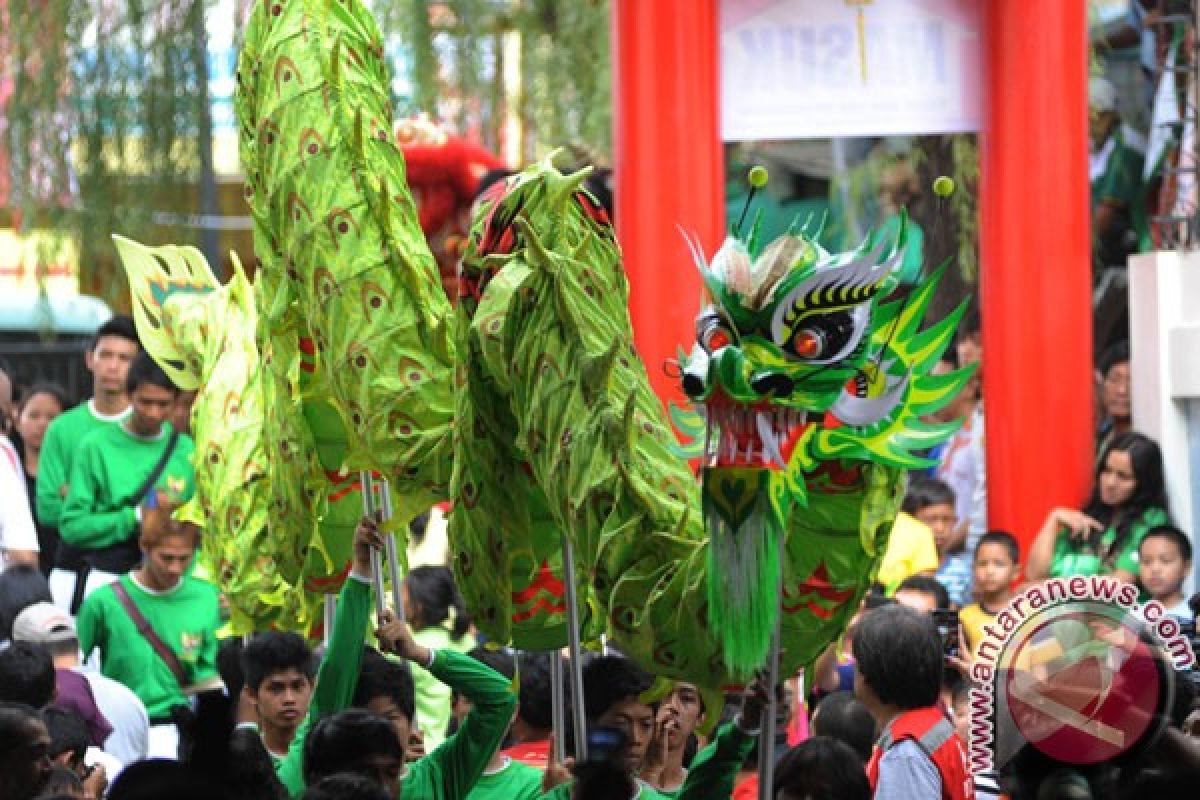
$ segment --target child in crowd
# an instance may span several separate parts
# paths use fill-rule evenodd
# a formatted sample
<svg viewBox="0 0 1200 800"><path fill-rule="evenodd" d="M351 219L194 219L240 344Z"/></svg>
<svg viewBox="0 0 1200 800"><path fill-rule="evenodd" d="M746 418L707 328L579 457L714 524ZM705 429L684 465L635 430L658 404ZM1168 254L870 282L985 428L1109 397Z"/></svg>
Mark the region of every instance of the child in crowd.
<svg viewBox="0 0 1200 800"><path fill-rule="evenodd" d="M1019 546L1014 536L1006 531L994 530L983 534L975 550L973 567L974 589L977 602L968 605L960 611L959 618L968 649L972 654L983 635L983 629L1013 598L1012 584L1019 573Z"/></svg>
<svg viewBox="0 0 1200 800"><path fill-rule="evenodd" d="M1192 565L1192 546L1187 536L1176 527L1163 525L1153 528L1146 533L1138 549L1139 561L1139 580L1152 599L1157 601L1166 609L1168 614L1184 620L1193 620L1193 614L1183 590L1183 585Z"/></svg>
<svg viewBox="0 0 1200 800"><path fill-rule="evenodd" d="M969 555L961 550L961 539L959 535L954 491L943 481L925 476L916 476L910 483L902 508L931 529L939 561L935 577L946 589L953 604L959 608L970 600L971 594L971 567Z"/></svg>

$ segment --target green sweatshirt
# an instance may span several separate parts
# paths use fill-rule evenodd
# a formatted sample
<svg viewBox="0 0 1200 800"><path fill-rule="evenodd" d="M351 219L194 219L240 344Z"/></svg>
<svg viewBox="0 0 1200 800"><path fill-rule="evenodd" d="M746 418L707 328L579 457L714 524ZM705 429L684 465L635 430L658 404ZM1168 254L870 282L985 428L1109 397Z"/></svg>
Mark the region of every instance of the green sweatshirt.
<svg viewBox="0 0 1200 800"><path fill-rule="evenodd" d="M731 796L737 774L758 737L741 731L733 722L719 728L715 740L697 754L689 770L683 786L676 792L663 793L639 780L636 800L708 800L712 798L727 798ZM570 800L574 782L569 781L559 785L541 797L549 800Z"/></svg>
<svg viewBox="0 0 1200 800"><path fill-rule="evenodd" d="M144 482L161 456L171 433L170 423L165 423L158 437L147 439L131 433L122 425L106 425L91 433L78 444L70 475L70 487L59 524L62 540L77 547L92 550L112 546L127 540L135 534L138 524L134 494ZM181 502L190 500L194 492L194 471L191 459L195 447L190 437L181 434L171 457L155 486Z"/></svg>
<svg viewBox="0 0 1200 800"><path fill-rule="evenodd" d="M63 486L68 484L74 455L80 442L93 431L125 419L130 414L129 409L116 416L104 416L95 411L94 400L89 400L65 412L52 421L45 434L40 453L36 489L36 504L38 520L43 524L58 529L65 499L61 491Z"/></svg>
<svg viewBox="0 0 1200 800"><path fill-rule="evenodd" d="M276 774L292 797L302 795L306 787L303 777L303 745L312 724L321 717L347 708L352 700L360 672L364 639L372 609L372 590L368 582L352 573L345 582L338 599L328 645L317 674L315 687L308 713L297 730L286 755L275 763Z"/></svg>
<svg viewBox="0 0 1200 800"><path fill-rule="evenodd" d="M495 773L484 773L478 780L468 796L468 800L537 800L542 794L542 771L528 765L510 759Z"/></svg>
<svg viewBox="0 0 1200 800"><path fill-rule="evenodd" d="M173 673L140 633L110 586L89 594L80 609L77 619L77 631L82 652L87 656L95 648L100 649L102 674L129 687L142 701L151 720L168 718L171 708L188 702ZM190 685L216 677L217 631L221 624L217 591L209 584L185 576L174 589L161 592L144 589L127 574L119 579L135 604L152 628L180 660Z"/></svg>
<svg viewBox="0 0 1200 800"><path fill-rule="evenodd" d="M516 700L508 680L474 659L451 650L437 651L431 671L434 676L471 700L474 707L458 731L430 753L409 766L403 780L403 796L420 800L464 800L497 750L511 722ZM363 638L370 615L370 589L357 580L347 580L338 605L327 655L318 673L316 693L308 715L297 732L287 756L276 765L277 774L291 796L298 797L306 790L303 775L303 741L312 722L324 714L334 713L350 706L360 668ZM335 676L336 684L325 698L317 697L322 691L322 680L327 676Z"/></svg>

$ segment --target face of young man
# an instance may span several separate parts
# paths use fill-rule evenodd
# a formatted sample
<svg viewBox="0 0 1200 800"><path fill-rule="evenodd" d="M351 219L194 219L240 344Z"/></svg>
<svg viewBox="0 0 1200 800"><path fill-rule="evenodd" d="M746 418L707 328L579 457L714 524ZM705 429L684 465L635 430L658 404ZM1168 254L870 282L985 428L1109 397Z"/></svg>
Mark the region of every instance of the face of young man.
<svg viewBox="0 0 1200 800"><path fill-rule="evenodd" d="M127 374L130 366L139 351L137 344L120 336L104 336L98 340L94 348L85 355L86 367L93 372L94 394L118 395L124 393Z"/></svg>
<svg viewBox="0 0 1200 800"><path fill-rule="evenodd" d="M19 744L0 759L0 796L14 800L29 800L35 797L48 778L52 767L49 751L51 740L46 728L40 720L30 719L25 724L26 733Z"/></svg>
<svg viewBox="0 0 1200 800"><path fill-rule="evenodd" d="M188 569L194 554L194 547L190 537L182 536L167 536L151 547L143 549L145 557L142 572L142 577L148 588L160 591L172 589L177 586Z"/></svg>
<svg viewBox="0 0 1200 800"><path fill-rule="evenodd" d="M257 691L251 693L263 726L285 731L295 731L308 711L313 689L313 682L301 671L293 666L270 674L264 678Z"/></svg>
<svg viewBox="0 0 1200 800"><path fill-rule="evenodd" d="M365 705L368 710L382 717L392 724L400 743L406 754L411 733L411 721L398 706L392 698L385 696L377 696L369 699Z"/></svg>
<svg viewBox="0 0 1200 800"><path fill-rule="evenodd" d="M136 434L142 436L155 436L161 431L164 421L168 420L173 410L177 393L164 387L143 383L135 389L130 398L133 410L128 427Z"/></svg>
<svg viewBox="0 0 1200 800"><path fill-rule="evenodd" d="M635 697L629 697L618 702L597 718L596 723L600 726L621 730L626 735L627 745L624 758L626 769L632 774L636 774L641 768L648 747L654 733L655 713L652 707L641 702Z"/></svg>
<svg viewBox="0 0 1200 800"><path fill-rule="evenodd" d="M675 719L677 726L668 729L668 746L672 751L684 747L689 737L694 731L704 716L704 710L699 692L695 684L679 683L663 703Z"/></svg>

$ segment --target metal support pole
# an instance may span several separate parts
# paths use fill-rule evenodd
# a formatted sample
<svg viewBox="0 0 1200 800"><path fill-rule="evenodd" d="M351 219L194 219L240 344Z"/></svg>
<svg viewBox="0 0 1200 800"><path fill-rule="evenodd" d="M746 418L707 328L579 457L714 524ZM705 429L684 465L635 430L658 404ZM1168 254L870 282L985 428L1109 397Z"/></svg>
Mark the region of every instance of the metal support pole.
<svg viewBox="0 0 1200 800"><path fill-rule="evenodd" d="M573 723L576 763L587 761L586 712L583 688L579 614L575 578L573 547L565 533L562 537L562 546L564 581L568 616L568 643L570 659L569 665L574 716Z"/></svg>
<svg viewBox="0 0 1200 800"><path fill-rule="evenodd" d="M336 596L332 594L324 594L324 600L323 631L323 639L325 647L328 648L330 641L336 607Z"/></svg>
<svg viewBox="0 0 1200 800"><path fill-rule="evenodd" d="M373 549L371 559L376 612L377 618L382 618L383 614L386 609L385 593L382 565L382 557L379 551ZM360 476L365 515L376 518L376 507L374 495L374 486L370 470L362 470Z"/></svg>
<svg viewBox="0 0 1200 800"><path fill-rule="evenodd" d="M768 703L760 734L758 760L759 788L758 800L772 800L775 794L773 788L775 765L774 751L778 703L777 690L779 679L782 610L781 605L783 587L781 566L777 589L777 615L770 648L768 668ZM781 536L779 540L779 565L785 564L785 539Z"/></svg>
<svg viewBox="0 0 1200 800"><path fill-rule="evenodd" d="M399 561L394 534L387 532L384 537L385 553L388 563L389 574L392 586L393 608L398 619L406 620ZM380 498L381 520L387 522L392 519L393 513L390 495L390 486L388 481L385 479L379 482Z"/></svg>
<svg viewBox="0 0 1200 800"><path fill-rule="evenodd" d="M559 648L549 652L550 660L551 698L552 704L552 734L556 757L561 762L566 756L565 732L566 726L565 691L562 657Z"/></svg>

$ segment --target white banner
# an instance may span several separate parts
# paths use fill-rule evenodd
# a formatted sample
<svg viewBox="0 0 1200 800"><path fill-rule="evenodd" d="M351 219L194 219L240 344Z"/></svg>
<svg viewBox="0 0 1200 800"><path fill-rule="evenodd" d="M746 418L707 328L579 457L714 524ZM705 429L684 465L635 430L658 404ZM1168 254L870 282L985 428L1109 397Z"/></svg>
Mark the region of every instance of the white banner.
<svg viewBox="0 0 1200 800"><path fill-rule="evenodd" d="M728 141L963 132L982 128L982 0L721 0L722 135Z"/></svg>

